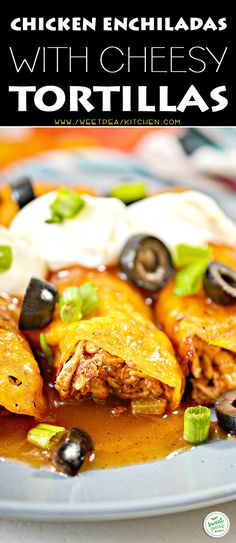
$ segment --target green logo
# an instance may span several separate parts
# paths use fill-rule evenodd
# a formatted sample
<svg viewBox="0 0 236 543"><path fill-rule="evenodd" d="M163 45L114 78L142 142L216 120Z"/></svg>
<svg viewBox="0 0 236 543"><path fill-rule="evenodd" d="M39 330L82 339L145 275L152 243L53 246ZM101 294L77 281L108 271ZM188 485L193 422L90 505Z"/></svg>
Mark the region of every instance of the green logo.
<svg viewBox="0 0 236 543"><path fill-rule="evenodd" d="M228 533L230 527L230 523L229 519L227 515L223 513L218 511L214 511L206 516L204 522L204 529L207 534L211 537L216 538L222 537Z"/></svg>

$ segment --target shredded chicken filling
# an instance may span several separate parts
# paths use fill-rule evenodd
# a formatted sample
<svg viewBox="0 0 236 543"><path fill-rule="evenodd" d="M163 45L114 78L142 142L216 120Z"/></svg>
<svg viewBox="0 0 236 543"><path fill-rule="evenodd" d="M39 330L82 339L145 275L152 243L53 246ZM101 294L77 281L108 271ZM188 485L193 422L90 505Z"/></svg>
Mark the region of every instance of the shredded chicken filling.
<svg viewBox="0 0 236 543"><path fill-rule="evenodd" d="M159 398L163 395L163 413L164 413L171 391L170 387L161 383L158 380L150 378L132 368L132 364L127 365L122 359L112 355L88 341L79 341L74 354L63 366L56 380L55 387L63 399L67 399L73 397L77 399L84 397L91 397L97 401L107 399L109 395L114 394L124 399Z"/></svg>
<svg viewBox="0 0 236 543"><path fill-rule="evenodd" d="M200 377L197 379L191 379L192 389L192 398L199 404L211 405L220 394L226 390L236 387L236 354L222 348L208 344L195 335L193 342L197 357L200 371Z"/></svg>

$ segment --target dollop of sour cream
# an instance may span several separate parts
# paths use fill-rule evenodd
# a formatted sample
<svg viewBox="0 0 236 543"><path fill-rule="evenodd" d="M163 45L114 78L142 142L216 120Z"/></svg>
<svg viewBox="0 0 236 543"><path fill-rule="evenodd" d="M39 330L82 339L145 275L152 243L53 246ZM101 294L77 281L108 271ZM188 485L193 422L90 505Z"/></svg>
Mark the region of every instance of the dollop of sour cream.
<svg viewBox="0 0 236 543"><path fill-rule="evenodd" d="M47 270L46 264L44 261L26 241L19 239L16 234L1 226L0 229L0 246L7 246L11 247L12 253L12 263L10 268L6 271L0 273L0 290L9 293L7 294L24 295L27 286L31 277L36 276L39 278L45 278Z"/></svg>
<svg viewBox="0 0 236 543"><path fill-rule="evenodd" d="M236 224L226 216L213 199L197 191L186 191L184 192L171 192L158 194L140 201L129 206L125 206L121 201L115 198L107 198L84 195L85 207L72 219L67 219L63 223L48 224L44 221L50 217L50 205L56 197L56 192L48 193L32 201L17 214L10 227L12 234L16 234L31 244L35 250L46 262L50 269L58 269L67 265L79 264L89 268L117 264L122 246L129 237L136 233L144 233L153 235L161 239L173 253L177 244L184 243L191 245L204 246L210 241L230 243L236 243Z"/></svg>
<svg viewBox="0 0 236 543"><path fill-rule="evenodd" d="M44 221L50 217L50 204L55 200L56 192L50 192L34 200L19 211L11 225L11 232L16 233L31 244L47 263L50 269L58 269L66 265L79 264L89 268L110 265L117 263L122 244L130 236L126 206L119 200L115 198L95 197L87 195L82 195L86 205L74 218L65 220L61 223L48 224Z"/></svg>
<svg viewBox="0 0 236 543"><path fill-rule="evenodd" d="M198 191L185 191L183 192L169 192L158 194L138 202L129 206L127 210L128 218L134 232L139 233L143 232L154 235L159 238L167 245L171 252L174 252L177 245L181 243L197 246L203 246L210 242L221 242L236 244L236 225L232 220L228 218L212 198Z"/></svg>

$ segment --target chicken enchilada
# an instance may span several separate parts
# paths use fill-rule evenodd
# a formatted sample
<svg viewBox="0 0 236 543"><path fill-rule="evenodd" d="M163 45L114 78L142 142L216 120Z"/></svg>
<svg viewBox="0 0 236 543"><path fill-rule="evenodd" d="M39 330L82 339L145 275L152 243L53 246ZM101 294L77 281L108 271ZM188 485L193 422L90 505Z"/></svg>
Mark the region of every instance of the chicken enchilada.
<svg viewBox="0 0 236 543"><path fill-rule="evenodd" d="M124 205L121 188L118 198L112 195L98 196L87 194L86 189L61 187L53 191L23 180L17 189L3 189L0 235L0 286L2 293L0 309L1 361L0 403L4 420L2 431L7 440L7 418L20 433L23 450L27 449L27 462L34 456L41 458L40 448L46 451L47 464L69 475L76 475L83 464L87 467L99 453L99 431L113 436L113 447L118 455L123 439L127 448L126 456L121 454L122 464L162 457L171 452L185 449L189 443L197 444L215 435L208 408L223 394L236 389L236 248L232 245L236 237L236 226L209 197L195 191L186 191L158 194L133 202L133 187L131 205ZM141 432L146 432L154 444L159 436L159 451L142 454L142 447L131 456ZM200 417L205 427L201 437L190 438L188 417ZM234 396L229 400L231 413L226 414L227 424L234 426ZM91 437L89 417L92 411L96 424ZM8 458L18 456L7 452L4 444L2 456ZM75 457L69 465L66 459L71 449ZM8 197L11 202L9 217L5 210ZM166 431L171 425L174 437L168 438ZM119 424L123 431L117 437L115 429ZM111 458L108 463L99 465L118 465ZM72 429L69 420L77 421ZM86 425L81 429L80 418ZM14 302L5 303L11 296Z"/></svg>

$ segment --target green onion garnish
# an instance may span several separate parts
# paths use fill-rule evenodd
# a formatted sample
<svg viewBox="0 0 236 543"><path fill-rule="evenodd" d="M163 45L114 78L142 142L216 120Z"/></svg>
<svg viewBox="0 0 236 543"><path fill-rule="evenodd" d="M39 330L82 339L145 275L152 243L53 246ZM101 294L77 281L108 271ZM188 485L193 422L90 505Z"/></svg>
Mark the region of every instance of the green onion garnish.
<svg viewBox="0 0 236 543"><path fill-rule="evenodd" d="M44 449L51 449L58 444L66 432L65 428L60 426L56 426L48 424L40 423L29 431L27 435L27 440L32 444Z"/></svg>
<svg viewBox="0 0 236 543"><path fill-rule="evenodd" d="M4 245L0 245L0 273L4 272L10 269L12 264L13 257L12 253L12 249L10 246Z"/></svg>
<svg viewBox="0 0 236 543"><path fill-rule="evenodd" d="M184 436L185 440L193 444L198 444L202 443L208 439L210 426L210 409L204 406L188 407L184 413Z"/></svg>
<svg viewBox="0 0 236 543"><path fill-rule="evenodd" d="M56 223L61 223L66 219L70 219L76 216L84 207L85 203L84 199L80 196L74 191L70 189L65 187L60 187L62 188L58 189L56 198L50 206L51 213L51 217L44 222L49 224Z"/></svg>
<svg viewBox="0 0 236 543"><path fill-rule="evenodd" d="M175 283L174 294L177 296L186 296L194 294L198 292L201 285L201 281L204 274L207 268L206 263L198 263L191 266L187 266L181 270L176 273L175 279Z"/></svg>
<svg viewBox="0 0 236 543"><path fill-rule="evenodd" d="M66 322L70 322L79 321L82 317L82 298L80 292L80 288L75 286L67 288L63 291L59 298L59 313L62 320Z"/></svg>
<svg viewBox="0 0 236 543"><path fill-rule="evenodd" d="M177 268L181 268L205 260L209 261L211 257L212 252L211 248L206 247L206 248L194 246L190 246L185 244L178 244L175 251L174 261Z"/></svg>
<svg viewBox="0 0 236 543"><path fill-rule="evenodd" d="M110 191L109 196L117 198L121 200L125 203L127 204L145 198L147 195L147 190L145 184L141 182L133 183L128 183L116 186Z"/></svg>
<svg viewBox="0 0 236 543"><path fill-rule="evenodd" d="M79 287L69 287L63 291L59 298L59 313L62 320L66 322L73 322L81 320L82 317L84 317L98 309L99 305L99 297L96 289L94 285L90 280Z"/></svg>
<svg viewBox="0 0 236 543"><path fill-rule="evenodd" d="M187 296L195 293L199 290L203 276L209 264L211 258L212 252L210 248L206 248L191 246L183 244L177 245L174 259L176 267L181 269L176 272L174 294L177 296Z"/></svg>
<svg viewBox="0 0 236 543"><path fill-rule="evenodd" d="M92 282L90 281L86 281L80 288L80 294L82 298L82 311L83 317L84 317L98 309L100 300L99 301L99 296L96 288Z"/></svg>
<svg viewBox="0 0 236 543"><path fill-rule="evenodd" d="M50 367L53 365L53 357L52 350L50 346L47 341L46 337L44 333L40 333L40 344L42 351L44 355L47 360Z"/></svg>

